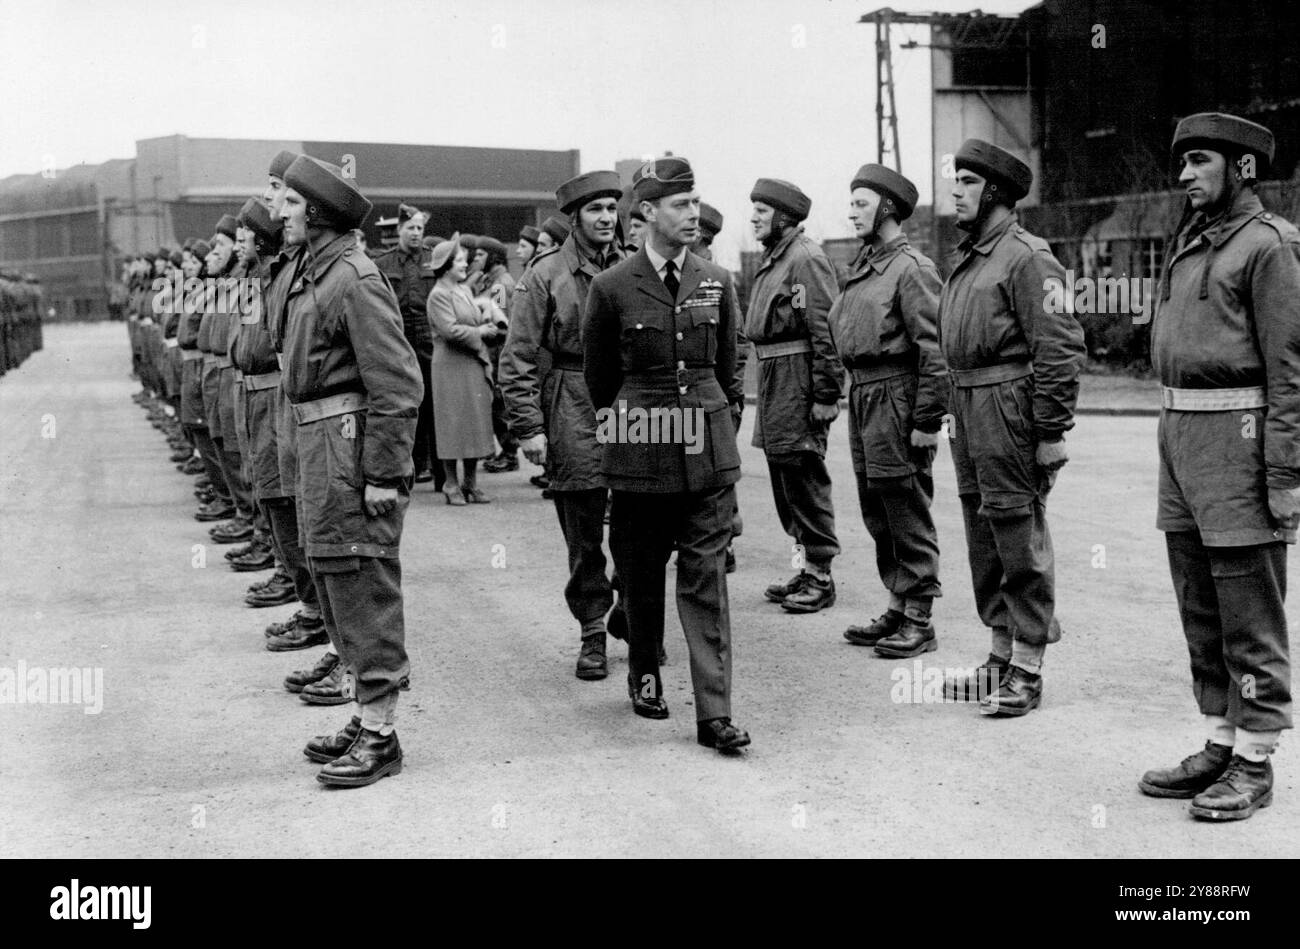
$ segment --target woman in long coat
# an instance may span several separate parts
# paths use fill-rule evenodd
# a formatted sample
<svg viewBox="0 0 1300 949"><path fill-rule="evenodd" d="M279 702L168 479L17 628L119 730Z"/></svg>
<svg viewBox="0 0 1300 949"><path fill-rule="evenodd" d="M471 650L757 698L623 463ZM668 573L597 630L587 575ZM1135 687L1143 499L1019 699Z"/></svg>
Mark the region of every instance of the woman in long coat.
<svg viewBox="0 0 1300 949"><path fill-rule="evenodd" d="M427 312L435 335L432 366L434 421L438 455L446 473L444 492L448 504L488 503L491 499L476 486L477 461L495 452L491 412L492 402L491 367L487 344L500 333L489 312L479 306L464 286L468 268L467 254L456 235L433 249L431 262L436 282L427 302ZM458 480L456 459L461 460Z"/></svg>

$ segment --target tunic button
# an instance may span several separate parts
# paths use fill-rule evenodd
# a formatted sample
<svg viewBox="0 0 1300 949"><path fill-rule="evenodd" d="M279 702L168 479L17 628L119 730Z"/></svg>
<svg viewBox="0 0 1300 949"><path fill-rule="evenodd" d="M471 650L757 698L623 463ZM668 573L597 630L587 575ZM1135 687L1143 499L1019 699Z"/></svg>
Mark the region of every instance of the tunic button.
<svg viewBox="0 0 1300 949"><path fill-rule="evenodd" d="M354 544L351 548L351 552L355 553L358 551L358 547Z"/></svg>
<svg viewBox="0 0 1300 949"><path fill-rule="evenodd" d="M679 305L677 305L674 312L678 314L680 314L683 308Z"/></svg>
<svg viewBox="0 0 1300 949"><path fill-rule="evenodd" d="M679 331L679 332L676 333L676 339L679 340L683 340L684 338L683 333Z"/></svg>
<svg viewBox="0 0 1300 949"><path fill-rule="evenodd" d="M639 330L643 328L643 324L641 323L637 323L635 328Z"/></svg>

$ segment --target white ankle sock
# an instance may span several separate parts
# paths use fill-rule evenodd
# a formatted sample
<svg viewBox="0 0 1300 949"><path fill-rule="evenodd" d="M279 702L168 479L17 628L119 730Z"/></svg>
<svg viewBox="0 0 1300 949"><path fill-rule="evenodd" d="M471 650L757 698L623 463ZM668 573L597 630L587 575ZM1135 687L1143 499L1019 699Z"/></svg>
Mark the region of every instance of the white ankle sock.
<svg viewBox="0 0 1300 949"><path fill-rule="evenodd" d="M1236 729L1224 716L1206 715L1204 717L1207 730L1207 739L1215 744L1230 747L1234 747L1236 740Z"/></svg>

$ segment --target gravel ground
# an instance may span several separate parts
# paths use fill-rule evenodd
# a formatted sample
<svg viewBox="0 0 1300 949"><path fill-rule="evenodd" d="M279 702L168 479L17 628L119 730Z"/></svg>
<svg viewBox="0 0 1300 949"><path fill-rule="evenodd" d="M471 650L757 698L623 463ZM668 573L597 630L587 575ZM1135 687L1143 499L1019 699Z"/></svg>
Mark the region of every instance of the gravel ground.
<svg viewBox="0 0 1300 949"><path fill-rule="evenodd" d="M413 687L399 710L405 772L366 790L327 791L300 750L307 737L343 725L347 710L308 707L281 688L281 678L320 653L270 654L263 649L262 627L293 609L249 610L241 601L252 576L227 571L219 547L206 547L206 567L193 565L207 530L192 519L191 483L167 462L165 442L130 399L126 331L120 323L49 327L44 350L0 382L0 664L103 669L102 712L71 705L1 705L0 751L7 803L0 813L0 853L13 856L959 856L1282 857L1300 854L1300 797L1288 741L1277 758L1276 804L1242 825L1205 825L1188 818L1185 802L1145 799L1135 787L1144 768L1173 763L1202 744L1160 536L1154 526L1155 418L1082 416L1069 440L1073 456L1050 500L1064 640L1049 650L1044 707L1021 720L984 720L970 706L896 701L915 663L880 660L840 639L843 627L875 615L883 604L870 541L856 510L843 420L833 430L831 460L844 553L835 566L840 602L823 614L793 617L761 599L763 585L789 575L789 544L776 523L762 460L742 432L744 471L738 494L747 525L730 585L735 648L734 707L755 742L746 756L730 760L696 746L684 641L669 609L668 721L633 717L624 689L625 648L612 643L610 678L593 684L573 678L578 633L563 604L564 550L552 509L527 482L530 469L483 479L496 504L452 509L421 484L408 516L403 550ZM936 475L945 596L936 607L941 649L926 656L923 669L972 665L987 653L987 636L975 618L949 454L941 447Z"/></svg>

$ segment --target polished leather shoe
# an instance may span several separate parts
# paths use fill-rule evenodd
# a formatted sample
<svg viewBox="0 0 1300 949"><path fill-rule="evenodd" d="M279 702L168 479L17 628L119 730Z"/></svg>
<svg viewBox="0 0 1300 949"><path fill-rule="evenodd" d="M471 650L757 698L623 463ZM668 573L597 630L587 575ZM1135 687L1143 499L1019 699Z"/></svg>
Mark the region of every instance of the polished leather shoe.
<svg viewBox="0 0 1300 949"><path fill-rule="evenodd" d="M311 669L296 670L284 678L284 689L293 693L300 693L307 687L324 679L340 662L338 654L326 651Z"/></svg>
<svg viewBox="0 0 1300 949"><path fill-rule="evenodd" d="M191 458L183 464L177 466L180 472L187 475L199 475L204 473L206 469L201 459L196 456Z"/></svg>
<svg viewBox="0 0 1300 949"><path fill-rule="evenodd" d="M266 642L266 649L273 652L294 651L328 643L328 636L322 618L311 622L297 613L294 627L281 634L267 637Z"/></svg>
<svg viewBox="0 0 1300 949"><path fill-rule="evenodd" d="M981 714L995 716L1021 716L1040 706L1043 686L1041 675L1031 673L1015 665L1011 665L994 693L981 700L979 710Z"/></svg>
<svg viewBox="0 0 1300 949"><path fill-rule="evenodd" d="M292 581L281 583L273 583L255 593L249 593L245 598L245 603L254 608L263 608L281 605L296 601L298 597Z"/></svg>
<svg viewBox="0 0 1300 949"><path fill-rule="evenodd" d="M600 633L583 637L580 654L577 660L575 674L577 678L585 680L595 680L604 679L607 675L606 649L605 634Z"/></svg>
<svg viewBox="0 0 1300 949"><path fill-rule="evenodd" d="M550 479L545 473L536 475L530 477L529 482L534 486L540 489L546 489L550 487Z"/></svg>
<svg viewBox="0 0 1300 949"><path fill-rule="evenodd" d="M905 618L903 622L895 633L876 642L874 648L876 655L887 658L912 658L927 652L934 651L937 647L937 636L932 622L920 625Z"/></svg>
<svg viewBox="0 0 1300 949"><path fill-rule="evenodd" d="M724 717L697 722L697 742L706 747L713 748L723 753L735 753L752 742L748 733L734 725L729 718Z"/></svg>
<svg viewBox="0 0 1300 949"><path fill-rule="evenodd" d="M868 626L850 626L843 634L845 639L856 645L873 646L882 640L897 633L903 622L905 616L902 612L891 609L887 609L883 615L872 620Z"/></svg>
<svg viewBox="0 0 1300 949"><path fill-rule="evenodd" d="M468 503L465 498L459 490L452 491L444 489L442 492L447 504L453 506L466 506Z"/></svg>
<svg viewBox="0 0 1300 949"><path fill-rule="evenodd" d="M423 469L416 473L413 480L417 483L426 483L434 480L434 473L429 469Z"/></svg>
<svg viewBox="0 0 1300 949"><path fill-rule="evenodd" d="M223 521L230 519L235 513L235 508L228 502L217 500L200 508L194 515L195 519L200 522Z"/></svg>
<svg viewBox="0 0 1300 949"><path fill-rule="evenodd" d="M627 677L628 693L633 703L634 712L639 716L657 720L669 718L669 711L665 700L660 696L649 698L643 696L637 686L631 673Z"/></svg>
<svg viewBox="0 0 1300 949"><path fill-rule="evenodd" d="M304 749L305 756L314 762L325 763L332 762L347 754L361 731L361 721L359 716L355 716L338 732L331 735L319 735L310 739Z"/></svg>
<svg viewBox="0 0 1300 949"><path fill-rule="evenodd" d="M799 591L802 587L805 581L810 575L802 572L783 583L775 583L768 586L764 592L764 597L771 602L780 603L788 596Z"/></svg>
<svg viewBox="0 0 1300 949"><path fill-rule="evenodd" d="M183 463L189 460L193 454L192 450L176 448L170 456L170 460L175 463Z"/></svg>
<svg viewBox="0 0 1300 949"><path fill-rule="evenodd" d="M479 488L472 488L470 489L462 489L461 495L467 504L487 504L492 502L492 498Z"/></svg>
<svg viewBox="0 0 1300 949"><path fill-rule="evenodd" d="M1218 781L1227 769L1233 757L1233 748L1207 740L1203 749L1183 759L1177 767L1149 770L1140 778L1139 787L1143 793L1153 797L1187 799L1192 798L1206 790Z"/></svg>
<svg viewBox="0 0 1300 949"><path fill-rule="evenodd" d="M998 689L1010 666L1009 660L990 653L985 662L973 668L969 675L949 677L945 676L943 695L945 700L955 702L978 702L991 695Z"/></svg>
<svg viewBox="0 0 1300 949"><path fill-rule="evenodd" d="M519 469L519 462L516 454L507 455L502 451L483 463L484 470L490 473L499 473L515 471Z"/></svg>
<svg viewBox="0 0 1300 949"><path fill-rule="evenodd" d="M1189 809L1190 815L1204 820L1217 821L1243 820L1250 817L1260 808L1270 806L1273 798L1273 773L1270 760L1254 762L1234 754L1225 770L1215 783L1194 798Z"/></svg>
<svg viewBox="0 0 1300 949"><path fill-rule="evenodd" d="M790 594L781 601L781 605L784 610L794 613L814 613L833 606L836 599L836 590L833 578L822 580L808 573L800 590Z"/></svg>
<svg viewBox="0 0 1300 949"><path fill-rule="evenodd" d="M307 704L314 705L338 705L352 702L351 698L344 695L342 687L343 683L343 668L340 662L319 680L303 687L299 695L300 699Z"/></svg>
<svg viewBox="0 0 1300 949"><path fill-rule="evenodd" d="M402 770L403 756L395 731L385 736L361 727L357 737L345 755L325 765L316 778L321 784L338 787L358 787L370 785L385 777L398 774Z"/></svg>

